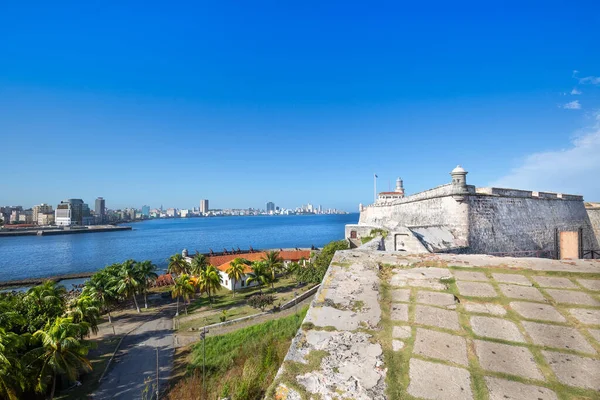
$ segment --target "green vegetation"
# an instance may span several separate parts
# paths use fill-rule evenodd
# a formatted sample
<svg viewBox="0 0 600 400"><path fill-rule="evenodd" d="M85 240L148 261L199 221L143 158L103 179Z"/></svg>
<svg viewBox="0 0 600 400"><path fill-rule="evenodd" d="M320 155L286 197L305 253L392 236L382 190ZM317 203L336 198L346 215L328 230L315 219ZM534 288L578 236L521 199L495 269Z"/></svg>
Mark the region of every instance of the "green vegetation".
<svg viewBox="0 0 600 400"><path fill-rule="evenodd" d="M260 294L252 296L248 300L248 305L254 308L258 308L262 311L264 312L265 308L268 306L273 304L275 300L275 297L271 295L267 294Z"/></svg>
<svg viewBox="0 0 600 400"><path fill-rule="evenodd" d="M310 283L321 283L326 272L336 251L341 250L345 250L349 248L349 244L344 240L331 242L322 248L320 253L315 257L314 261L306 266L299 266L294 272L295 277L299 282Z"/></svg>
<svg viewBox="0 0 600 400"><path fill-rule="evenodd" d="M155 267L150 261L139 263L132 259L120 264L114 264L103 269L91 277L79 295L69 295L64 287L50 281L31 288L25 293L0 293L0 398L7 399L35 398L41 396L53 398L56 391L74 382L84 373L92 370L92 364L87 357L92 344L84 339L92 333L97 333L101 313L106 312L112 323L110 311L118 303L132 299L138 312L137 296L145 293L156 278Z"/></svg>
<svg viewBox="0 0 600 400"><path fill-rule="evenodd" d="M299 315L294 315L241 329L225 335L213 337L208 336L206 340L206 393L201 393L203 356L202 342L193 346L187 376L179 381L170 391L167 396L168 399L181 400L204 398L260 399L264 398L266 390L271 383L288 350L290 342L296 333L308 308L304 308Z"/></svg>

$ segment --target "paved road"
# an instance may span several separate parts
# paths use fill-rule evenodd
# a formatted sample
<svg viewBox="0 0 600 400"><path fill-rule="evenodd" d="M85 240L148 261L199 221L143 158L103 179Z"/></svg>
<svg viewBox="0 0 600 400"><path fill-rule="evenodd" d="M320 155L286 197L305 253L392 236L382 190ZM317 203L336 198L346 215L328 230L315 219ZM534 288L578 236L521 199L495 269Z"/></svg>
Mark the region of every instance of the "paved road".
<svg viewBox="0 0 600 400"><path fill-rule="evenodd" d="M173 352L172 317L175 312L174 307L166 306L158 315L148 315L148 321L144 322L124 339L119 351L93 398L98 400L111 399L118 399L125 400L142 398L144 390L147 386L150 392L156 391L157 363L157 348L158 352L159 385L161 390L167 385L169 376L173 363ZM156 398L149 394L146 399Z"/></svg>

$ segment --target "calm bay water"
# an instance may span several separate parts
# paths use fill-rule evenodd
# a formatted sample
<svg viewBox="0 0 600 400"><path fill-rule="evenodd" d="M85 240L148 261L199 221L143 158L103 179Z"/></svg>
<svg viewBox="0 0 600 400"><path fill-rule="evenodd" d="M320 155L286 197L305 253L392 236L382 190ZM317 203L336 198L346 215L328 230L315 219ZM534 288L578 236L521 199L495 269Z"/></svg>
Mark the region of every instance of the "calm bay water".
<svg viewBox="0 0 600 400"><path fill-rule="evenodd" d="M358 222L358 214L347 215L269 216L201 218L152 220L132 224L133 231L47 236L0 237L0 281L40 277L98 270L107 265L128 259L151 260L161 268L166 268L168 257L187 248L190 253L208 252L211 247L215 252L233 248L247 249L251 245L254 249L322 246L333 240L344 239L344 225Z"/></svg>

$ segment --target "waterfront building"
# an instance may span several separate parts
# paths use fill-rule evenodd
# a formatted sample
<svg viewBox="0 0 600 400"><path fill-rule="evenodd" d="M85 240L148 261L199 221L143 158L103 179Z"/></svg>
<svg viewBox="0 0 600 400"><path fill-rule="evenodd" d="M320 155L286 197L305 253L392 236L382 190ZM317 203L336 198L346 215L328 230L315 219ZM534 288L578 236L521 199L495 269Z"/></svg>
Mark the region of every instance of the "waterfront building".
<svg viewBox="0 0 600 400"><path fill-rule="evenodd" d="M205 199L201 199L203 200L200 200L200 213L203 214L207 214L209 211L209 200Z"/></svg>
<svg viewBox="0 0 600 400"><path fill-rule="evenodd" d="M190 210L186 209L182 209L181 211L180 209L180 217L185 218L190 214Z"/></svg>
<svg viewBox="0 0 600 400"><path fill-rule="evenodd" d="M42 204L34 206L32 209L32 219L33 223L38 223L39 225L38 219L38 215L41 214L53 213L53 207L50 205L43 203Z"/></svg>
<svg viewBox="0 0 600 400"><path fill-rule="evenodd" d="M72 211L71 204L67 202L61 202L57 207L55 211L55 224L58 226L70 226L72 223Z"/></svg>
<svg viewBox="0 0 600 400"><path fill-rule="evenodd" d="M144 205L143 207L142 205L141 213L142 217L147 218L151 217L150 216L150 207L146 205Z"/></svg>
<svg viewBox="0 0 600 400"><path fill-rule="evenodd" d="M54 224L55 220L55 215L53 211L52 212L44 213L38 213L37 216L37 224L41 226L46 226Z"/></svg>
<svg viewBox="0 0 600 400"><path fill-rule="evenodd" d="M104 223L106 218L106 208L105 201L102 197L98 197L95 201L95 207L94 211L99 220L100 223Z"/></svg>
<svg viewBox="0 0 600 400"><path fill-rule="evenodd" d="M272 214L275 210L275 204L272 202L267 202L266 205L266 209L267 213Z"/></svg>
<svg viewBox="0 0 600 400"><path fill-rule="evenodd" d="M169 208L168 210L167 208L166 215L169 217L173 217L177 216L177 210L174 208Z"/></svg>
<svg viewBox="0 0 600 400"><path fill-rule="evenodd" d="M33 222L33 213L31 209L27 210L24 210L19 213L18 220L19 223L30 224L34 223Z"/></svg>
<svg viewBox="0 0 600 400"><path fill-rule="evenodd" d="M22 210L14 209L10 212L9 221L11 224L18 223L19 221L19 217Z"/></svg>

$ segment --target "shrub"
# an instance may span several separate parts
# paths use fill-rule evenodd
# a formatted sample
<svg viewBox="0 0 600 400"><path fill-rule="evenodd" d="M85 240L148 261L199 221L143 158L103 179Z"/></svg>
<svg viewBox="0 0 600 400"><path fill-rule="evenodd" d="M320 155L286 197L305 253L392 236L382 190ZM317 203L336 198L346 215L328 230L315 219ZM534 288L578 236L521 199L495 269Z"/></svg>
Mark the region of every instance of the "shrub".
<svg viewBox="0 0 600 400"><path fill-rule="evenodd" d="M248 300L248 305L249 305L254 308L259 308L263 312L265 308L270 305L274 302L275 298L273 295L265 294L260 294L252 296Z"/></svg>

